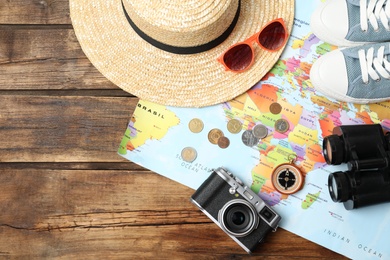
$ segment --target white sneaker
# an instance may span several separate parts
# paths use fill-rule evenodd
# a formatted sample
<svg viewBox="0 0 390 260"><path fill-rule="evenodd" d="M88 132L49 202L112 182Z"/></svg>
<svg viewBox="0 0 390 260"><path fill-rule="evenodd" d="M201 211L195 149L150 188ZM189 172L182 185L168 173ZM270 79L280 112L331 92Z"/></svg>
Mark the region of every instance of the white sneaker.
<svg viewBox="0 0 390 260"><path fill-rule="evenodd" d="M383 101L390 100L390 43L376 43L374 44L368 44L360 46L334 50L320 57L313 65L310 72L310 77L313 87L325 95L340 101L364 104L369 103L375 103Z"/></svg>
<svg viewBox="0 0 390 260"><path fill-rule="evenodd" d="M311 17L311 31L320 39L331 44L339 46L355 46L369 43L390 41L390 4L387 6L387 0L329 0L314 11Z"/></svg>

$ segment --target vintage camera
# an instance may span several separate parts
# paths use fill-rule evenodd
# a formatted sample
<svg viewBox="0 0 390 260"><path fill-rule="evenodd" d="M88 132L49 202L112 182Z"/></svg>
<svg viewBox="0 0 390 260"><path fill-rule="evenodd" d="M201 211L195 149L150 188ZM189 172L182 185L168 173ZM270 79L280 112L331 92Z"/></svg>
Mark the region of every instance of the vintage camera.
<svg viewBox="0 0 390 260"><path fill-rule="evenodd" d="M250 254L270 231L276 231L281 217L250 189L243 185L242 181L235 177L230 172L223 168L217 168L197 190L191 197L191 202L197 206L226 233Z"/></svg>
<svg viewBox="0 0 390 260"><path fill-rule="evenodd" d="M325 159L328 164L337 165L344 163L348 163L348 171L331 173L328 178L328 187L331 198L335 202L343 202L345 208L349 210L369 205L390 201L390 182L389 149L389 134L384 134L382 127L377 123L372 125L359 125L341 126L333 128L333 134L324 138L323 143L323 152Z"/></svg>

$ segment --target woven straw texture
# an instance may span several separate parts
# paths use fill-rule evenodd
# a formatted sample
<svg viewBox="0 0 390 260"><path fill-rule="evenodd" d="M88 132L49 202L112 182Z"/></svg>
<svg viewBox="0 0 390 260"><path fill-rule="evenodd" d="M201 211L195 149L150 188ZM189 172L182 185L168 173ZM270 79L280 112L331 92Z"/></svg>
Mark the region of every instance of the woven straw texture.
<svg viewBox="0 0 390 260"><path fill-rule="evenodd" d="M228 71L216 60L229 46L246 39L261 29L270 20L281 17L285 20L287 28L291 31L294 15L294 0L242 0L239 18L232 32L224 42L208 51L195 54L175 54L158 49L144 40L133 30L124 14L121 0L70 0L70 12L73 26L77 37L84 52L91 62L105 77L124 90L140 98L165 105L185 107L199 107L217 104L230 100L246 91L259 81L272 67L281 55L282 49L277 52L264 51L254 43L255 62L251 68L241 74ZM187 1L165 0L156 1L136 0L123 0L123 4L131 17L142 30L162 42L173 45L179 43L183 46L190 46L204 43L217 36L226 29L235 13L231 12L232 1L212 0L191 0Z"/></svg>

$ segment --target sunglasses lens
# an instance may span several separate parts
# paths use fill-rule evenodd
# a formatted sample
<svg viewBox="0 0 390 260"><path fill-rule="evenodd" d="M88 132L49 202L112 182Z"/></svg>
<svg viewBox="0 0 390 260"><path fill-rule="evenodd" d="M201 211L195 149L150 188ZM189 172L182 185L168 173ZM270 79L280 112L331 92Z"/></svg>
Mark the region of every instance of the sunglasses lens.
<svg viewBox="0 0 390 260"><path fill-rule="evenodd" d="M245 69L251 64L253 56L253 54L252 50L250 46L246 44L240 44L235 46L226 52L223 58L225 65L231 70L236 71L240 71Z"/></svg>
<svg viewBox="0 0 390 260"><path fill-rule="evenodd" d="M276 50L280 49L283 45L286 39L286 32L284 26L279 22L273 22L263 29L261 33L259 35L259 43L265 48L269 50Z"/></svg>

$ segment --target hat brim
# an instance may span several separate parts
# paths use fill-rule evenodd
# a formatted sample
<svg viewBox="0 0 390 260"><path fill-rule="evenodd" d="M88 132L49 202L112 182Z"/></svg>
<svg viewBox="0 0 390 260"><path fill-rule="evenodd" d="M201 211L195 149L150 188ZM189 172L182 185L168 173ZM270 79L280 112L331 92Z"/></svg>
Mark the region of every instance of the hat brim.
<svg viewBox="0 0 390 260"><path fill-rule="evenodd" d="M241 1L240 15L234 29L230 35L223 43L208 51L196 54L184 55L170 53L159 49L151 45L140 37L129 24L123 12L121 0L96 0L90 1L70 0L70 13L74 30L84 52L91 62L105 77L124 90L142 99L165 105L187 107L199 107L212 105L230 100L243 93L254 85L269 71L279 58L284 48L276 52L266 51L255 45L255 61L251 68L241 74L228 71L216 60L220 55L233 44L245 40L258 31L268 22L277 18L284 18L288 31L291 32L294 15L294 0L275 0L269 1L259 0Z"/></svg>

